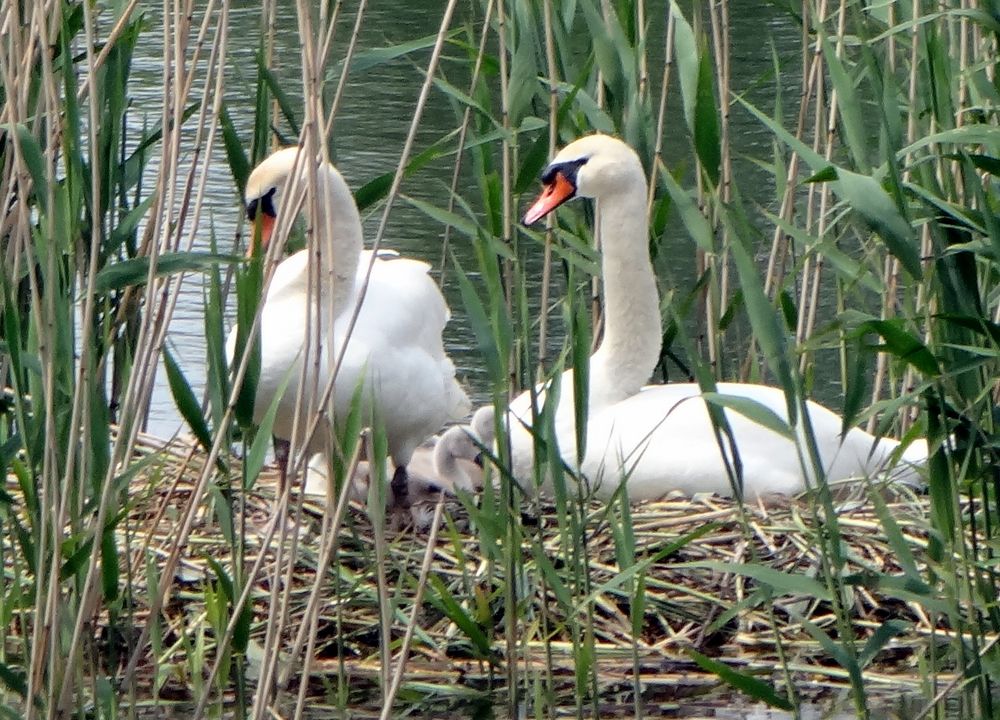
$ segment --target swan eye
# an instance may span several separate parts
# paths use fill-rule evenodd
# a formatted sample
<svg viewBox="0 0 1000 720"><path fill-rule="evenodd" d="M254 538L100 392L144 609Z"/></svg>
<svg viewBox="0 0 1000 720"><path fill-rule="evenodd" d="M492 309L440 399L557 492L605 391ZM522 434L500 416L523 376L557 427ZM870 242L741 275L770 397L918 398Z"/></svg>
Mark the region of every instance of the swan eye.
<svg viewBox="0 0 1000 720"><path fill-rule="evenodd" d="M440 494L443 488L435 483L430 482L426 484L426 489L429 494Z"/></svg>
<svg viewBox="0 0 1000 720"><path fill-rule="evenodd" d="M255 221L258 209L263 213L271 217L276 217L276 211L274 205L274 199L277 189L275 186L262 196L249 201L246 206L246 211L249 222Z"/></svg>
<svg viewBox="0 0 1000 720"><path fill-rule="evenodd" d="M477 453L473 459L473 463L482 469L484 466L484 461L482 453Z"/></svg>
<svg viewBox="0 0 1000 720"><path fill-rule="evenodd" d="M584 157L573 160L560 162L551 164L543 173L541 180L544 185L550 185L556 181L556 176L561 174L575 188L577 184L577 174L580 168L588 162L589 157Z"/></svg>

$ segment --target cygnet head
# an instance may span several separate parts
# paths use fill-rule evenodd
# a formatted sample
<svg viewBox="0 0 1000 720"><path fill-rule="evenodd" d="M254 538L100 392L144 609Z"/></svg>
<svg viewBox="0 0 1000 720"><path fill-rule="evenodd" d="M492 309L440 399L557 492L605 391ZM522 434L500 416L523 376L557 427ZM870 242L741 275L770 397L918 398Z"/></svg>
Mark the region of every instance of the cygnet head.
<svg viewBox="0 0 1000 720"><path fill-rule="evenodd" d="M435 506L443 497L445 501L456 498L450 480L427 477L421 474L410 472L407 478L407 499L406 506L391 504L389 509L397 520L403 511L408 511L413 526L419 530L424 530L430 527L435 511Z"/></svg>
<svg viewBox="0 0 1000 720"><path fill-rule="evenodd" d="M475 489L476 483L469 475L470 469L478 474L478 469L462 463L474 463L482 468L483 461L476 440L469 425L453 425L440 437L434 447L434 473L437 477L438 485L449 490L459 489L471 492Z"/></svg>
<svg viewBox="0 0 1000 720"><path fill-rule="evenodd" d="M481 445L488 448L493 446L495 438L495 409L493 405L484 405L476 410L470 422L470 426L474 434L479 440Z"/></svg>
<svg viewBox="0 0 1000 720"><path fill-rule="evenodd" d="M610 197L623 192L632 193L645 187L645 179L641 162L633 149L621 140L607 135L593 134L576 140L560 150L542 174L543 193L525 214L523 221L525 225L531 225L573 197L597 198Z"/></svg>

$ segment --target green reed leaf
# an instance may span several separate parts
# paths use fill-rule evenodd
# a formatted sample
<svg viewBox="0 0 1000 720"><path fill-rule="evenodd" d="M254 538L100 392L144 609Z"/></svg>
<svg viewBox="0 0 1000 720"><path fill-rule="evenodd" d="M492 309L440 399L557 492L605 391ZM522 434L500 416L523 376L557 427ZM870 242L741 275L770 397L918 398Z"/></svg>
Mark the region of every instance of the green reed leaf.
<svg viewBox="0 0 1000 720"><path fill-rule="evenodd" d="M253 487L264 465L266 454L271 444L273 427L281 401L292 378L300 374L301 370L298 363L292 363L286 371L254 434L253 439L244 459L244 489L248 490Z"/></svg>
<svg viewBox="0 0 1000 720"><path fill-rule="evenodd" d="M877 333L882 339L884 344L879 348L891 353L928 376L936 376L940 371L937 359L925 345L911 333L904 329L903 323L900 319L882 320L873 319L856 326L855 331L859 333Z"/></svg>
<svg viewBox="0 0 1000 720"><path fill-rule="evenodd" d="M27 698L27 688L26 673L23 668L11 666L4 662L0 662L0 682L9 690L23 698ZM21 717L19 714L13 717Z"/></svg>
<svg viewBox="0 0 1000 720"><path fill-rule="evenodd" d="M161 254L157 259L155 277L159 278L180 273L204 271L222 264L236 263L242 260L240 256L191 251ZM122 261L105 266L96 276L94 292L104 293L129 287L145 284L149 275L150 259L147 255Z"/></svg>
<svg viewBox="0 0 1000 720"><path fill-rule="evenodd" d="M879 624L866 642L859 655L859 664L863 668L869 665L877 655L892 639L905 633L912 628L912 624L902 620L891 618Z"/></svg>
<svg viewBox="0 0 1000 720"><path fill-rule="evenodd" d="M549 146L548 135L540 134L532 143L529 149L520 156L522 160L512 190L515 195L526 192L537 180L546 164L549 153Z"/></svg>
<svg viewBox="0 0 1000 720"><path fill-rule="evenodd" d="M922 271L917 239L912 227L903 216L890 196L878 182L872 177L851 172L841 168L837 170L838 180L834 185L834 192L840 195L854 211L858 213L884 240L889 251L893 254L912 277L918 279L922 277Z"/></svg>
<svg viewBox="0 0 1000 720"><path fill-rule="evenodd" d="M164 366L167 376L169 386L177 408L199 443L208 453L212 446L211 432L205 419L198 402L184 374L169 348L165 347L163 352Z"/></svg>
<svg viewBox="0 0 1000 720"><path fill-rule="evenodd" d="M33 186L33 193L39 206L43 212L47 211L48 203L48 178L44 156L37 141L26 126L19 123L13 127L13 134L19 146L21 155L31 177Z"/></svg>
<svg viewBox="0 0 1000 720"><path fill-rule="evenodd" d="M714 235L711 226L690 195L677 182L665 167L661 167L660 176L669 194L673 204L678 211L688 233L701 250L710 253L714 252Z"/></svg>
<svg viewBox="0 0 1000 720"><path fill-rule="evenodd" d="M685 651L687 655L705 671L713 673L729 686L743 693L772 707L791 712L794 708L791 702L777 693L772 686L750 675L738 672L725 664L705 656L690 648Z"/></svg>
<svg viewBox="0 0 1000 720"><path fill-rule="evenodd" d="M837 94L837 107L846 139L856 168L866 172L869 166L866 138L867 133L862 118L862 111L853 81L849 76L843 63L836 53L828 38L824 35L821 39L824 60L832 82Z"/></svg>
<svg viewBox="0 0 1000 720"><path fill-rule="evenodd" d="M752 563L739 564L710 561L698 561L687 563L681 563L677 567L685 567L706 568L719 572L732 573L753 579L772 588L779 594L797 594L828 601L831 600L830 592L825 585L814 579L804 575L788 573L763 565Z"/></svg>
<svg viewBox="0 0 1000 720"><path fill-rule="evenodd" d="M784 437L795 439L795 433L785 420L768 407L752 399L742 396L737 396L714 392L703 392L702 396L704 400L720 408L732 410L754 422Z"/></svg>
<svg viewBox="0 0 1000 720"><path fill-rule="evenodd" d="M219 119L225 152L231 175L235 183L241 199L244 195L247 181L251 172L250 162L246 155L243 142L238 134L227 107L224 103L220 108Z"/></svg>
<svg viewBox="0 0 1000 720"><path fill-rule="evenodd" d="M400 198L430 218L439 222L444 225L452 227L468 237L476 237L478 233L478 226L474 221L463 217L454 212L433 205L429 203L401 193Z"/></svg>
<svg viewBox="0 0 1000 720"><path fill-rule="evenodd" d="M713 186L718 185L722 159L721 154L721 146L720 127L714 89L714 73L710 54L706 51L702 53L698 68L698 82L695 103L693 132L696 152L703 168Z"/></svg>
<svg viewBox="0 0 1000 720"><path fill-rule="evenodd" d="M376 177L366 183L354 192L355 203L360 213L387 196L395 176L395 170ZM404 171L404 178L409 177L429 163L447 154L447 143L450 139L450 135L439 140L434 144L411 158Z"/></svg>
<svg viewBox="0 0 1000 720"><path fill-rule="evenodd" d="M824 651L852 676L852 684L857 683L856 687L861 687L860 667L848 650L850 639L842 639L842 644L840 644L812 622L803 618L800 623L813 639L817 641Z"/></svg>
<svg viewBox="0 0 1000 720"><path fill-rule="evenodd" d="M464 633L478 653L479 657L488 658L491 654L491 644L483 629L473 618L468 615L437 574L433 573L428 577L430 587L435 591L428 599L439 607L450 620Z"/></svg>
<svg viewBox="0 0 1000 720"><path fill-rule="evenodd" d="M689 128L693 133L695 128L699 78L701 73L701 63L697 40L694 32L675 0L671 0L670 11L675 20L675 32L674 49L681 89L682 102L685 119Z"/></svg>
<svg viewBox="0 0 1000 720"><path fill-rule="evenodd" d="M277 102L282 114L289 126L291 134L297 138L301 133L300 124L296 116L294 109L296 104L289 95L285 92L284 87L275 74L267 66L260 66L260 76Z"/></svg>
<svg viewBox="0 0 1000 720"><path fill-rule="evenodd" d="M131 209L118 223L112 231L105 245L106 251L110 253L114 253L125 244L127 239L135 233L139 225L157 199L155 194L151 194Z"/></svg>
<svg viewBox="0 0 1000 720"><path fill-rule="evenodd" d="M101 534L101 565L100 569L101 575L101 583L104 601L113 602L119 597L120 573L120 562L115 530L120 516L113 522L106 524ZM112 505L107 509L112 513L116 508Z"/></svg>

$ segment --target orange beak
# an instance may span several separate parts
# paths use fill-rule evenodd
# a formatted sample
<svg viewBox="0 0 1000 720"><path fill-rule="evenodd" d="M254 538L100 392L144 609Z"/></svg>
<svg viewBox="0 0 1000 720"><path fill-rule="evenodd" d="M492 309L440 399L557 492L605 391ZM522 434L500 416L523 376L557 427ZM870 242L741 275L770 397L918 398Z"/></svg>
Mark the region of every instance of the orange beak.
<svg viewBox="0 0 1000 720"><path fill-rule="evenodd" d="M528 226L534 223L574 196L576 191L575 185L564 176L562 172L556 172L553 180L544 186L543 192L525 214L523 220L524 225Z"/></svg>
<svg viewBox="0 0 1000 720"><path fill-rule="evenodd" d="M272 235L276 221L276 218L266 212L259 213L259 225L260 231L259 238L259 242L252 241L249 245L246 253L248 258L253 256L254 249L259 246L262 252L266 251ZM255 235L254 240L256 240L256 230L257 224L255 221L254 226Z"/></svg>

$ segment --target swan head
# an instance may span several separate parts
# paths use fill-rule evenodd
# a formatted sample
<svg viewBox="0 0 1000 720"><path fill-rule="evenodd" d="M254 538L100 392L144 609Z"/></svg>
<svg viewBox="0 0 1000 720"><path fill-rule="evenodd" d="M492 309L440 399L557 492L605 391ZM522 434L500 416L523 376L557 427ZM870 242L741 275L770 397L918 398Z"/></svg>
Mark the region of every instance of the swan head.
<svg viewBox="0 0 1000 720"><path fill-rule="evenodd" d="M610 197L622 192L635 192L637 184L645 184L642 165L635 151L623 141L607 135L595 134L577 139L559 151L543 172L541 179L543 186L542 194L529 209L523 219L524 225L531 225L574 197L597 198Z"/></svg>
<svg viewBox="0 0 1000 720"><path fill-rule="evenodd" d="M298 160L300 147L294 146L281 149L273 153L261 162L252 172L247 181L244 195L247 218L254 225L260 219L260 242L262 247L266 248L273 232L277 216L279 194L283 185L298 163L301 168L302 163Z"/></svg>
<svg viewBox="0 0 1000 720"><path fill-rule="evenodd" d="M495 409L493 405L484 405L477 409L470 422L470 426L473 434L479 439L481 446L488 448L493 446L495 438ZM482 464L482 453L477 456L479 459L479 464Z"/></svg>
<svg viewBox="0 0 1000 720"><path fill-rule="evenodd" d="M263 248L267 247L275 227L279 211L283 211L282 196L284 191L291 188L293 182L305 183L311 180L307 163L308 157L299 146L291 146L276 151L263 160L252 172L247 181L244 198L247 217L251 223L256 223L259 217L261 230L260 241ZM353 225L356 220L358 236L360 240L360 221L352 194L345 180L333 165L317 158L315 191L321 215L339 217Z"/></svg>

